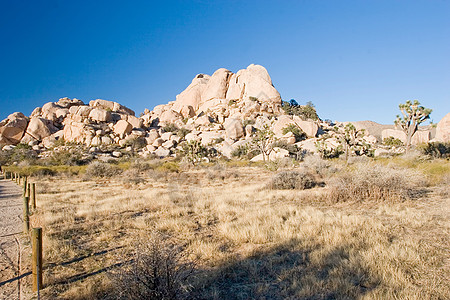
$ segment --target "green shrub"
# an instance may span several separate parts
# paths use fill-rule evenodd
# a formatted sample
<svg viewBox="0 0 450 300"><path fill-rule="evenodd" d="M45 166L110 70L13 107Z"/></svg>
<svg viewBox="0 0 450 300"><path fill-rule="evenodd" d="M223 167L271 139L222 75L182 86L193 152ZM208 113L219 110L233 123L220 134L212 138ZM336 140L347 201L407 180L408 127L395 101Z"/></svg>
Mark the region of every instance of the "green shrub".
<svg viewBox="0 0 450 300"><path fill-rule="evenodd" d="M165 132L172 132L174 133L178 131L179 129L176 125L172 123L169 123L165 125L162 128L162 130Z"/></svg>
<svg viewBox="0 0 450 300"><path fill-rule="evenodd" d="M282 103L282 108L285 112L287 114L292 115L296 115L306 119L318 120L319 118L317 114L316 110L313 104L309 101L304 105L299 105L296 101L292 99L290 102L284 101Z"/></svg>
<svg viewBox="0 0 450 300"><path fill-rule="evenodd" d="M402 141L399 139L391 136L383 139L383 144L387 146L393 146L397 147L402 146L404 145Z"/></svg>
<svg viewBox="0 0 450 300"><path fill-rule="evenodd" d="M236 105L237 101L237 99L231 99L230 101L229 99L228 106L232 106Z"/></svg>
<svg viewBox="0 0 450 300"><path fill-rule="evenodd" d="M244 129L247 125L253 125L257 122L255 120L251 119L247 119L243 121L243 125Z"/></svg>
<svg viewBox="0 0 450 300"><path fill-rule="evenodd" d="M74 166L86 164L87 163L83 158L82 153L87 150L81 146L69 147L71 146L61 146L63 147L56 148L51 151L50 156L43 161L44 164L53 166L64 165Z"/></svg>
<svg viewBox="0 0 450 300"><path fill-rule="evenodd" d="M293 123L289 124L285 127L282 129L282 133L285 134L292 132L294 135L296 139L296 141L299 141L306 138L306 135L300 127L295 124L291 124Z"/></svg>
<svg viewBox="0 0 450 300"><path fill-rule="evenodd" d="M186 135L190 133L191 131L191 130L184 128L182 128L177 131L177 136L181 137L181 139L184 139Z"/></svg>
<svg viewBox="0 0 450 300"><path fill-rule="evenodd" d="M31 164L35 163L35 162L38 157L36 152L35 152L30 145L20 143L14 148L10 150L6 151L0 150L0 165L9 165L14 163L18 163L25 162Z"/></svg>
<svg viewBox="0 0 450 300"><path fill-rule="evenodd" d="M166 161L161 165L157 166L155 169L156 171L167 172L178 172L180 171L180 167L178 163L176 162L170 161Z"/></svg>

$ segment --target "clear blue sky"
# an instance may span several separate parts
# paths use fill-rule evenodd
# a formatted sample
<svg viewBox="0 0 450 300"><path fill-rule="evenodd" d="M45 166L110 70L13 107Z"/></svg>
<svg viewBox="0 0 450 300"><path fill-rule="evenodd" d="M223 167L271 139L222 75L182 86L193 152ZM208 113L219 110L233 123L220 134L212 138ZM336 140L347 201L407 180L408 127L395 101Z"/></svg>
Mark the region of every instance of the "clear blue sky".
<svg viewBox="0 0 450 300"><path fill-rule="evenodd" d="M265 66L284 100L295 99L301 104L311 100L316 106L320 117L343 121L372 120L382 123L391 123L398 112L398 103L417 98L424 105L433 109L432 118L437 123L450 109L450 1L442 0L370 0L348 1L342 0L270 1L47 1L0 0L0 119L17 110L29 115L33 108L63 97L79 98L85 102L98 98L116 101L135 110L137 114L147 108L170 101L188 85L197 73L211 74L222 66L234 72L253 63Z"/></svg>

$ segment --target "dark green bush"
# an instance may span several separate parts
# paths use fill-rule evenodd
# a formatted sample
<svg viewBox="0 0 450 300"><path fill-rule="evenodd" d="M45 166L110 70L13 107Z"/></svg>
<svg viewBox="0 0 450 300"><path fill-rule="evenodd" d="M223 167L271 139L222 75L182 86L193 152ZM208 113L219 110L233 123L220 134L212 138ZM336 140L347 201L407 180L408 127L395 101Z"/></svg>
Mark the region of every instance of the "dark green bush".
<svg viewBox="0 0 450 300"><path fill-rule="evenodd" d="M292 132L294 135L296 139L296 141L299 141L306 138L306 135L300 127L295 124L291 124L293 123L289 124L286 127L282 129L282 133L285 134Z"/></svg>
<svg viewBox="0 0 450 300"><path fill-rule="evenodd" d="M316 110L313 104L309 101L304 105L299 105L293 98L290 102L284 101L282 103L282 107L286 114L292 115L296 115L306 119L318 120L319 118L317 114Z"/></svg>
<svg viewBox="0 0 450 300"><path fill-rule="evenodd" d="M435 158L449 158L450 156L450 143L434 142L432 142L419 146L419 149L423 154L428 155Z"/></svg>

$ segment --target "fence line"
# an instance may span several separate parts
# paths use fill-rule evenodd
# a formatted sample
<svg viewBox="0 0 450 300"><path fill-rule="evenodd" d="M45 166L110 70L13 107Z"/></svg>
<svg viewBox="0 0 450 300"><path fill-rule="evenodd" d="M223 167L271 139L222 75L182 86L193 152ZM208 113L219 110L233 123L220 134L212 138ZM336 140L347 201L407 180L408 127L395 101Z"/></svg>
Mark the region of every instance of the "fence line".
<svg viewBox="0 0 450 300"><path fill-rule="evenodd" d="M37 293L37 299L40 299L40 291L43 287L43 273L42 275L43 257L42 228L39 227L35 228L30 228L30 216L32 215L31 211L35 211L36 209L36 183L30 183L27 176L23 176L19 173L5 171L0 172L4 179L9 179L18 185L23 187L23 231L26 236L31 239L32 247L32 275L33 291ZM32 210L30 211L30 205ZM29 235L31 230L31 236Z"/></svg>

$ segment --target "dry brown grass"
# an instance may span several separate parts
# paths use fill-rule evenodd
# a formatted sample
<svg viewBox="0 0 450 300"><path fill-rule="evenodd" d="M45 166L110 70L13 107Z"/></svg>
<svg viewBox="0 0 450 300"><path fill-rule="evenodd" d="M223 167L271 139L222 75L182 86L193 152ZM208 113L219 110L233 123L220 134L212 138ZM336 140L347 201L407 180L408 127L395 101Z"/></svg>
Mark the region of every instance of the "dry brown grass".
<svg viewBox="0 0 450 300"><path fill-rule="evenodd" d="M318 187L308 190L269 190L264 187L274 173L262 168L242 167L237 170L225 170L240 176L213 176L207 171L196 169L179 173L160 173L156 170L139 172L138 176L146 180L138 184L126 184L120 178L89 181L48 178L38 184L38 213L34 216L44 228L45 284L44 295L50 299L114 299L114 281L106 274L127 267L122 264L132 258L134 241L148 238L156 232L167 237L167 242L182 246L190 261L195 261L197 266L190 297L206 299L449 299L450 292L447 282L449 275L449 232L448 195L431 191L427 198L388 204L381 202L359 203L342 202L331 204L322 202L330 189Z"/></svg>

